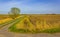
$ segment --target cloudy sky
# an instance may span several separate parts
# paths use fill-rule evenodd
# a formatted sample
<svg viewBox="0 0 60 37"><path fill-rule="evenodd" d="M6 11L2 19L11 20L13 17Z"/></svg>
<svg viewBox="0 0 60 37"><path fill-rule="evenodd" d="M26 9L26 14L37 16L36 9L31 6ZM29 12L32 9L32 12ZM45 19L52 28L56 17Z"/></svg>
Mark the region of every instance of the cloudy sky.
<svg viewBox="0 0 60 37"><path fill-rule="evenodd" d="M60 14L60 0L0 0L0 14L7 14L13 6L14 7L20 8L21 12L21 14L44 14L48 13L46 14L55 13Z"/></svg>

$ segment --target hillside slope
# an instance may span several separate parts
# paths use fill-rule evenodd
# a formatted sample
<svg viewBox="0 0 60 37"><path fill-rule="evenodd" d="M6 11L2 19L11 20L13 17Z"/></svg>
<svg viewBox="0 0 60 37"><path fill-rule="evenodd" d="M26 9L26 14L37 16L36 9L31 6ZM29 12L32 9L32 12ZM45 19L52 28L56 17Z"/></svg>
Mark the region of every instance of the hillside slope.
<svg viewBox="0 0 60 37"><path fill-rule="evenodd" d="M33 33L46 32L46 31L49 32L60 32L59 27L60 29L60 15L25 15L26 17L16 24L12 26L9 28L10 30L16 32L17 31L18 32L23 32L21 31L26 32L35 32ZM17 30L15 31L13 29ZM12 30L10 29L12 28ZM47 30L48 30L49 31L47 31ZM57 30L58 30L59 31L57 31Z"/></svg>

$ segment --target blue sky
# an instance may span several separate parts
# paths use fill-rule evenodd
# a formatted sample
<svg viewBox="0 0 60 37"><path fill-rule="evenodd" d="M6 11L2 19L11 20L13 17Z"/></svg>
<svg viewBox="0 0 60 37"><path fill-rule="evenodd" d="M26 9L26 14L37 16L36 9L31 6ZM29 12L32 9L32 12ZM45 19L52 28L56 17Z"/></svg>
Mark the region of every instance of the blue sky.
<svg viewBox="0 0 60 37"><path fill-rule="evenodd" d="M49 14L53 13L60 14L60 0L0 0L0 14L8 14L8 13L12 7L15 7L20 8L21 12L21 14Z"/></svg>

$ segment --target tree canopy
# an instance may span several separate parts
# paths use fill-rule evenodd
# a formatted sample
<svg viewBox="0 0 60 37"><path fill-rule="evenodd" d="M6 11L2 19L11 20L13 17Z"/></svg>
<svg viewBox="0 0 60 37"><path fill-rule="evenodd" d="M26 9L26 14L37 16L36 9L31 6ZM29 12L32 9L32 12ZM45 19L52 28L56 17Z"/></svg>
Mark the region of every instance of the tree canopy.
<svg viewBox="0 0 60 37"><path fill-rule="evenodd" d="M8 13L10 17L14 19L15 18L19 16L20 14L20 9L15 7L11 8L11 11Z"/></svg>

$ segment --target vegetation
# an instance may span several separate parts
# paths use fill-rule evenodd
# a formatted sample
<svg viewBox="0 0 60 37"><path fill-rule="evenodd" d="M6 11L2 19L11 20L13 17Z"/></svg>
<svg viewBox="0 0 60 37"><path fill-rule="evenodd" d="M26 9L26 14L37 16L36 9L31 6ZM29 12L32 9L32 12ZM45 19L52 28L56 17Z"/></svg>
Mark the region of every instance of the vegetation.
<svg viewBox="0 0 60 37"><path fill-rule="evenodd" d="M9 27L9 31L12 31L12 32L18 32L18 33L57 33L57 32L60 32L60 15L58 15L56 14L56 15L41 15L41 14L40 15L33 15L31 14L31 15L23 14L23 15L21 14L22 17L19 16L18 18L14 19L14 21L13 21L13 19L7 15L2 15L0 16L0 28L3 27L11 23L13 23L13 22L17 21L16 23L15 23L11 27ZM18 18L19 18L19 19ZM17 20L16 19L17 19ZM18 20L18 21L17 21Z"/></svg>
<svg viewBox="0 0 60 37"><path fill-rule="evenodd" d="M23 19L20 19L20 21L16 23L9 28L9 30L13 32L24 33L53 33L60 32L60 18L59 17L60 15L47 15L49 16L45 15L23 15L28 17L24 17Z"/></svg>
<svg viewBox="0 0 60 37"><path fill-rule="evenodd" d="M60 32L60 15L57 15L57 14L51 14L51 15L48 14L48 15L47 14L41 14L40 15L38 14L38 15L37 14L32 15L31 13L29 16L28 14L21 14L22 17L20 17L20 9L19 8L13 7L13 8L11 8L11 11L8 13L9 14L9 16L8 15L0 15L0 28L9 24L13 23L13 25L9 27L9 31L12 31L12 32L18 32L18 33L56 33L56 32ZM15 23L13 23L14 21ZM16 21L16 22L15 21Z"/></svg>
<svg viewBox="0 0 60 37"><path fill-rule="evenodd" d="M1 22L0 27L1 28L7 25L8 25L17 21L19 21L20 18L14 19L14 20L12 19L12 20L9 19L9 20L7 19L7 21L4 22L4 23ZM10 21L9 21L10 20Z"/></svg>
<svg viewBox="0 0 60 37"><path fill-rule="evenodd" d="M0 24L7 22L13 19L10 18L8 18L0 20Z"/></svg>
<svg viewBox="0 0 60 37"><path fill-rule="evenodd" d="M13 23L13 24L13 25L9 27L9 31L21 33L53 33L60 32L60 15L58 14L59 15L55 14L50 14L52 15L48 14L42 14L38 15L40 14L36 15L38 14L31 15L33 14L28 15L30 14L21 14L21 18L20 15L20 9L15 7L11 8L11 11L7 13L10 15L5 14L7 15L0 15L0 28L9 24ZM16 22L14 23L12 22Z"/></svg>
<svg viewBox="0 0 60 37"><path fill-rule="evenodd" d="M9 12L8 13L11 18L14 19L20 15L20 9L18 8L14 7L10 9L12 10Z"/></svg>

